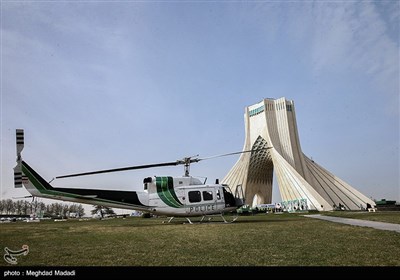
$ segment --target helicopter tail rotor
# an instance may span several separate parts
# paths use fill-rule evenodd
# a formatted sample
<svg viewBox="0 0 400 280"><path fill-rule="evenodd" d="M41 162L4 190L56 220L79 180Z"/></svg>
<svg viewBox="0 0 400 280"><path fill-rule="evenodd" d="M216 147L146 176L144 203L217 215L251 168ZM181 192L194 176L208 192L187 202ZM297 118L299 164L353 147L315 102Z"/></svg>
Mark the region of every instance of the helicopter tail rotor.
<svg viewBox="0 0 400 280"><path fill-rule="evenodd" d="M22 170L22 158L21 153L24 147L24 130L22 129L17 129L16 132L16 140L17 160L17 164L14 168L14 187L17 188L22 188L23 175Z"/></svg>

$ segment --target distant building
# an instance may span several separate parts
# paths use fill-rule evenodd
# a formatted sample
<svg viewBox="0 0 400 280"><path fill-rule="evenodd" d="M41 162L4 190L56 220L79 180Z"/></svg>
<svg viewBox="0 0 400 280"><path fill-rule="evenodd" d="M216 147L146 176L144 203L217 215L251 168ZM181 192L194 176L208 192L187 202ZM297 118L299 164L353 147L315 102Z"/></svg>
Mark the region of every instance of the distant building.
<svg viewBox="0 0 400 280"><path fill-rule="evenodd" d="M273 171L275 171L284 209L289 211L298 209L305 210L313 209L321 211L332 210L335 205L343 205L346 210L358 210L365 209L367 204L376 205L373 201L302 153L299 139L295 111L294 102L283 97L278 99L265 99L258 103L245 108L244 118L245 124L245 142L243 150L255 150L251 152L242 153L238 161L223 179L223 183L227 183L235 191L236 185L241 185L245 193L246 201L252 205L271 203L272 199Z"/></svg>

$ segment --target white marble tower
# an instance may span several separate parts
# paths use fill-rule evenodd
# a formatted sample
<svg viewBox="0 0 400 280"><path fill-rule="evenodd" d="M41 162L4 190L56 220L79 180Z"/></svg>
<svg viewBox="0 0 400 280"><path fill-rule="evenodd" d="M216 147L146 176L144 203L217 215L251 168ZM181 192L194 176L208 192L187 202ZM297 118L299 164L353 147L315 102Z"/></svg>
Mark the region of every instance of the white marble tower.
<svg viewBox="0 0 400 280"><path fill-rule="evenodd" d="M294 102L283 97L278 99L265 99L258 103L247 107L244 115L246 136L243 150L257 150L252 152L242 153L237 162L223 179L223 183L228 184L235 191L236 185L242 185L246 199L246 203L252 205L264 203L271 203L272 197L273 173L275 173L284 207L289 211L312 209L322 211L332 210L334 206L342 206L347 210L359 210L367 207L367 203L374 207L374 202L351 186L303 154L301 149L296 120ZM269 150L261 148L271 147Z"/></svg>

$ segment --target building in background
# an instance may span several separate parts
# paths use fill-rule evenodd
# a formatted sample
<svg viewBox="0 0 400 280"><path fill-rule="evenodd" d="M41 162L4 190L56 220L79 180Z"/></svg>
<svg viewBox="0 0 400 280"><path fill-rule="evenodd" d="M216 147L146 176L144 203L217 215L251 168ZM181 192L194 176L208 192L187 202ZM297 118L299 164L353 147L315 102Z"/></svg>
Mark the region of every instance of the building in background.
<svg viewBox="0 0 400 280"><path fill-rule="evenodd" d="M295 112L294 102L283 97L278 99L265 99L258 103L245 108L244 118L245 124L245 140L243 151L252 150L241 154L240 158L224 178L222 182L227 184L234 190L241 184L248 204L254 205L272 202L273 172L276 177L282 199L281 205L286 211L309 210L315 210L324 211L342 208L348 210L359 210L366 209L368 204L375 206L375 202L370 199L302 153L300 143Z"/></svg>

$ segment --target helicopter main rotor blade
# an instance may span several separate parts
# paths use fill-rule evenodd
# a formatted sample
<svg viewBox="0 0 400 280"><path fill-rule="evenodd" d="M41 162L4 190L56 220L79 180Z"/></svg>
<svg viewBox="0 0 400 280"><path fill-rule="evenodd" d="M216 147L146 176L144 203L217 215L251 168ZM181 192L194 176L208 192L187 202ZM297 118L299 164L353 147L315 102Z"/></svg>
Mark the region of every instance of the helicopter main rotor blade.
<svg viewBox="0 0 400 280"><path fill-rule="evenodd" d="M72 174L54 177L57 179L73 177L98 174L105 173L107 173L123 171L139 169L152 168L156 167L169 166L175 166L179 164L182 164L181 161L173 161L175 162L171 162L152 164L134 166L119 168L110 169L94 171L81 173Z"/></svg>
<svg viewBox="0 0 400 280"><path fill-rule="evenodd" d="M161 163L153 164L142 165L126 167L110 169L100 170L73 174L58 176L54 178L57 179L74 177L106 173L125 171L139 169L152 168L157 167L170 166L174 166L182 164L188 166L192 163L198 162L203 160L216 158L226 156L244 153L273 148L271 147L249 150L218 155L204 158L197 158L187 157L177 161Z"/></svg>
<svg viewBox="0 0 400 280"><path fill-rule="evenodd" d="M273 147L266 147L264 148L255 149L251 150L248 150L237 152L230 153L218 155L208 157L204 158L198 158L197 161L206 160L216 158L227 156L238 154L246 153L255 151L271 149Z"/></svg>

